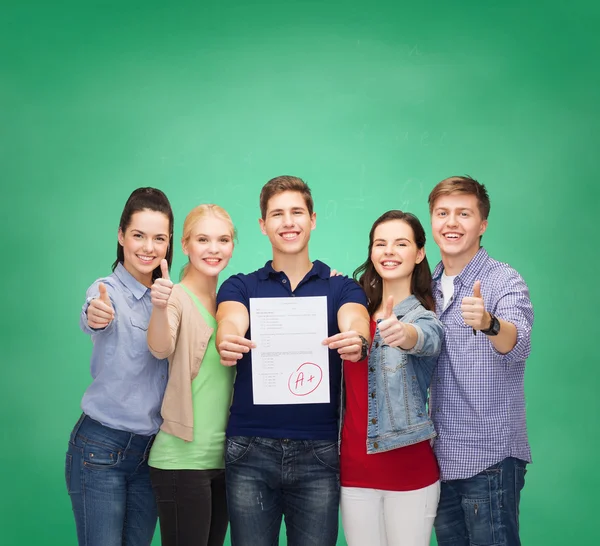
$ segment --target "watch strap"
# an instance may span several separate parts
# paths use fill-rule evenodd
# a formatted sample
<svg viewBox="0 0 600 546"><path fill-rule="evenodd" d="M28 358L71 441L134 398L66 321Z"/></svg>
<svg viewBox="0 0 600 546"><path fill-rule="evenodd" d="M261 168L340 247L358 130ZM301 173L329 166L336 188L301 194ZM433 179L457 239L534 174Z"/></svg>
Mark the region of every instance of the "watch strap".
<svg viewBox="0 0 600 546"><path fill-rule="evenodd" d="M484 330L481 330L482 333L489 336L494 336L498 334L500 329L500 324L496 316L491 313L489 313L489 314L491 318L490 327Z"/></svg>

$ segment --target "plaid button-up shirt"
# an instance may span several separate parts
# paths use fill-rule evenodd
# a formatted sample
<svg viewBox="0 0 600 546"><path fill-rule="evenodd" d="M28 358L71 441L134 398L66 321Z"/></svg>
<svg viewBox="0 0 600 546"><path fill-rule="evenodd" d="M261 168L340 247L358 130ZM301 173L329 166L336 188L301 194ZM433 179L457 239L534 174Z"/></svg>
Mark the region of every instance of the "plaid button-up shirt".
<svg viewBox="0 0 600 546"><path fill-rule="evenodd" d="M485 249L481 248L472 260L454 280L454 295L444 310L441 286L442 264L438 264L433 275L433 290L438 315L445 328L445 338L431 384L430 411L438 436L433 444L443 480L469 478L509 456L532 462L526 427L524 385L525 362L531 351L530 337L534 316L527 285L518 273L508 265L490 258ZM473 294L473 286L476 280L481 281L481 291L486 310L517 327L517 343L509 353L503 355L496 351L489 338L480 332L473 334L473 329L464 323L460 310L462 299Z"/></svg>

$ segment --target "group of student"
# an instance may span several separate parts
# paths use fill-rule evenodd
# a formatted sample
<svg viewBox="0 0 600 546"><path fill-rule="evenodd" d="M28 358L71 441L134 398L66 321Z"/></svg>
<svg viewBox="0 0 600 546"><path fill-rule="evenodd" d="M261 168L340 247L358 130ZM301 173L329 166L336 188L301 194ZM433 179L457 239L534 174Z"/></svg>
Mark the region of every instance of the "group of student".
<svg viewBox="0 0 600 546"><path fill-rule="evenodd" d="M82 414L70 435L65 472L80 546L148 546L159 518L162 546L222 546L229 526L232 546L276 546L283 518L289 546L333 546L337 542L339 510L348 546L428 546L434 526L439 546L519 546L519 500L530 455L525 421L524 368L529 353L533 311L526 283L512 267L492 259L481 245L491 204L484 185L469 177L451 177L437 184L429 196L431 231L443 258L431 273L425 251L426 234L417 216L393 209L376 219L369 233L368 255L352 279L309 257L309 238L317 223L310 189L300 178L282 175L267 182L260 193L260 229L270 240L273 258L254 273L233 275L217 289L219 276L232 256L236 234L231 218L219 205L197 205L185 219L181 244L188 261L176 285L169 278L173 252L173 213L165 193L150 187L133 191L121 215L114 273L91 284L80 317L81 329L92 337L91 381L82 399ZM255 405L253 398L250 298L326 296L329 358L329 403Z"/></svg>

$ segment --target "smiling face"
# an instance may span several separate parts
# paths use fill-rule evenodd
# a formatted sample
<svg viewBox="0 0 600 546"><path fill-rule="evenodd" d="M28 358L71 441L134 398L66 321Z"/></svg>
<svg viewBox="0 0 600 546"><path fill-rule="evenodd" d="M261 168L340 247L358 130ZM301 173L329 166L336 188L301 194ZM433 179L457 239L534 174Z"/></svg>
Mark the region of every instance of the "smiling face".
<svg viewBox="0 0 600 546"><path fill-rule="evenodd" d="M227 265L232 255L234 246L232 228L231 223L210 213L198 219L194 224L188 237L181 242L184 254L188 256L191 265L197 272L210 277L216 277Z"/></svg>
<svg viewBox="0 0 600 546"><path fill-rule="evenodd" d="M285 191L272 196L268 201L264 218L259 220L262 233L268 236L273 248L274 256L278 254L291 255L307 252L308 243L310 238L310 233L316 226L316 213L310 214L304 198L301 193L294 191Z"/></svg>
<svg viewBox="0 0 600 546"><path fill-rule="evenodd" d="M380 277L387 282L405 279L410 281L416 264L420 263L425 258L425 250L417 248L413 231L410 225L402 220L391 220L379 224L374 231L370 257L374 267Z"/></svg>
<svg viewBox="0 0 600 546"><path fill-rule="evenodd" d="M486 230L488 224L487 220L483 219L479 210L477 197L472 194L454 193L456 194L443 195L436 199L432 206L431 217L432 233L435 241L438 245L443 259L451 259L460 261L463 266L469 262L480 248L480 238Z"/></svg>
<svg viewBox="0 0 600 546"><path fill-rule="evenodd" d="M164 213L145 209L132 214L131 219L124 233L119 229L118 240L123 250L124 259L123 264L126 270L138 281L146 286L151 286L153 270L160 265L160 261L166 256L169 243L169 219Z"/></svg>

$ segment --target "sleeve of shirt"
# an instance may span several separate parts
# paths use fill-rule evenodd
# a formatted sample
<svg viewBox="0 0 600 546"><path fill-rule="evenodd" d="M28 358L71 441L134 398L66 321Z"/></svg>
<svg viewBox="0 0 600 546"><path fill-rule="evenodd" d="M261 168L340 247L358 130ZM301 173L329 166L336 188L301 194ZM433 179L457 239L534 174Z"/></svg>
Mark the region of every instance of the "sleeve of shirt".
<svg viewBox="0 0 600 546"><path fill-rule="evenodd" d="M402 352L419 356L429 356L436 357L440 354L444 333L443 326L432 311L428 311L412 323L417 333L417 341L415 345L412 349L406 350L399 348Z"/></svg>
<svg viewBox="0 0 600 546"><path fill-rule="evenodd" d="M217 295L217 305L223 302L232 301L242 303L249 311L249 299L247 286L241 275L234 275L225 281L220 288Z"/></svg>
<svg viewBox="0 0 600 546"><path fill-rule="evenodd" d="M108 283L106 278L102 279L99 279L90 286L86 292L86 299L82 307L79 324L82 331L89 335L112 331L116 318L116 312L117 312L113 297L110 293L115 289ZM114 310L115 310L115 317L107 327L100 329L91 328L88 324L87 313L88 308L91 301L99 297L99 290L98 285L102 281L105 285Z"/></svg>
<svg viewBox="0 0 600 546"><path fill-rule="evenodd" d="M340 308L347 303L356 303L367 307L367 298L361 286L354 280L348 277L342 277L343 282L339 292L337 309ZM333 277L332 280L336 279L341 277Z"/></svg>
<svg viewBox="0 0 600 546"><path fill-rule="evenodd" d="M533 308L526 283L516 271L511 270L504 279L498 280L496 284L499 288L500 294L491 312L499 318L515 325L517 330L517 341L514 348L506 354L502 354L494 350L503 363L508 364L525 361L531 352L531 331L534 320Z"/></svg>
<svg viewBox="0 0 600 546"><path fill-rule="evenodd" d="M150 352L158 359L165 359L171 356L175 351L179 334L182 312L182 303L178 294L172 294L168 301L167 308L169 330L170 332L170 341L168 347L163 351L158 351L152 347L152 343L149 335L147 341Z"/></svg>

